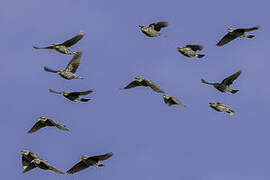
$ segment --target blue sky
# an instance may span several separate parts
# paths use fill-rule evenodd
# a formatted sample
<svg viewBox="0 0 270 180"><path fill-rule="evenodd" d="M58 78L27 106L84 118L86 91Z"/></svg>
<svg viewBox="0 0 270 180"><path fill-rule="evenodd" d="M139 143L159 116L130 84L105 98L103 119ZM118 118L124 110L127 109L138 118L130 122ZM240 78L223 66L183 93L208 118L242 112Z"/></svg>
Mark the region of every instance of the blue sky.
<svg viewBox="0 0 270 180"><path fill-rule="evenodd" d="M268 180L270 175L269 138L270 138L268 108L270 99L268 46L269 36L269 2L265 0L249 1L176 1L147 0L127 1L122 0L108 1L59 0L55 1L27 0L29 1L3 1L0 10L1 53L0 70L2 91L0 104L2 119L0 128L2 163L0 170L4 179L39 180L52 179L60 180L87 179L123 179L136 180L141 179L226 180L251 180L255 179ZM20 151L26 149L35 152L60 170L66 171L79 161L82 154L95 155L113 151L114 156L105 162L105 167L99 168L93 167L74 175L59 175L53 172L36 169L23 175L22 170ZM56 69L63 69L73 57L52 51L32 49L32 45L41 46L64 41L77 34L82 29L86 35L72 50L82 49L84 53L77 74L86 79L68 81L56 75L43 71L43 65ZM127 90L120 90L137 76L143 76L158 84L167 93L180 99L187 107L168 107L163 103L162 95L143 87ZM214 46L225 33L228 27L249 27L259 25L262 29L251 33L257 36L253 39L238 39L222 47ZM233 94L224 94L200 82L201 77L211 81L219 81L241 69L242 73L232 86L240 92ZM55 128L46 128L30 135L26 133L41 115L50 117L68 126L70 132L59 131ZM76 91L94 89L95 93L88 95L92 100L87 103L73 103L62 97L48 92L49 87L61 91ZM149 24L158 21L169 21L169 26L161 31L168 37L148 38L139 29L138 24ZM207 55L201 59L191 59L183 56L177 52L176 47L187 44L202 44L205 48L202 52ZM214 111L207 104L213 101L222 101L236 111L234 116Z"/></svg>

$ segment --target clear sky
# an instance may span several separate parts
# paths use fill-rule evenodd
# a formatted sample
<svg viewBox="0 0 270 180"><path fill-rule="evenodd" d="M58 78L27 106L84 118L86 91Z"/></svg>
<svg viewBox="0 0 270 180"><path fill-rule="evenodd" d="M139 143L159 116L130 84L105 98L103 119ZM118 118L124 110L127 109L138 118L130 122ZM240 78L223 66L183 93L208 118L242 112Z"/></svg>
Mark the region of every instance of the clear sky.
<svg viewBox="0 0 270 180"><path fill-rule="evenodd" d="M9 1L4 0L0 7L1 36L0 71L2 92L0 96L1 118L0 134L1 140L1 179L26 180L84 180L88 179L103 180L113 179L179 180L269 180L270 174L270 139L269 104L270 100L269 71L269 0L227 0L218 1L208 0L186 1L138 0L134 1L120 0L109 1L101 0L46 0ZM60 175L53 172L36 169L23 174L20 151L25 149L35 152L60 170L66 171L79 161L82 154L95 155L111 152L115 155L105 162L105 167L101 168L92 167L73 175ZM34 50L32 46L45 46L57 42L62 42L77 34L82 29L86 36L71 50L83 49L83 56L77 74L86 79L68 81L54 74L43 71L43 65L55 69L63 69L72 57L48 50ZM153 81L169 94L178 97L187 107L168 107L164 103L161 95L148 88L140 87L128 90L120 90L137 76L143 76ZM238 39L222 47L214 46L230 27L249 27L259 25L261 29L251 33L257 36L252 39ZM219 81L241 69L242 73L232 86L240 92L234 94L224 94L200 82L201 77L212 82ZM59 91L82 91L94 88L95 93L88 95L92 99L87 103L76 103L48 92L49 87ZM55 119L69 128L70 132L61 131L55 128L45 128L33 134L26 133L41 115ZM161 31L168 37L148 38L139 29L138 24L149 24L158 21L169 21L169 26ZM204 44L206 57L200 59L186 58L177 52L176 47L188 44ZM213 101L220 101L227 104L236 111L234 116L214 111L207 104Z"/></svg>

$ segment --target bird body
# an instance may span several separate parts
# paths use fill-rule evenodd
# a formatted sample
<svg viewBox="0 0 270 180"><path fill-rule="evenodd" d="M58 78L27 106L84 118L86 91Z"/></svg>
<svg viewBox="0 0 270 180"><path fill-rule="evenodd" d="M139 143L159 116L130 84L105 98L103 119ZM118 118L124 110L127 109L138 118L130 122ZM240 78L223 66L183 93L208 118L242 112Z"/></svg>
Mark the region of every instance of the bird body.
<svg viewBox="0 0 270 180"><path fill-rule="evenodd" d="M69 131L66 127L66 126L61 124L54 120L46 117L40 117L38 122L36 122L34 126L27 132L29 133L33 133L37 131L42 128L47 127L45 126L52 127L56 127L61 130L68 131Z"/></svg>
<svg viewBox="0 0 270 180"><path fill-rule="evenodd" d="M167 27L168 26L168 22L156 22L158 23L154 23L150 24L147 28L145 25L140 25L138 26L142 29L141 30L146 36L151 37L155 37L162 36L162 34L158 32L162 29L161 28Z"/></svg>
<svg viewBox="0 0 270 180"><path fill-rule="evenodd" d="M79 76L78 76L75 74L80 64L81 56L82 56L82 52L83 51L79 50L78 51L73 57L67 66L65 70L53 70L47 67L44 67L44 70L48 72L56 73L58 74L65 79L69 80L76 79L84 79Z"/></svg>
<svg viewBox="0 0 270 180"><path fill-rule="evenodd" d="M210 107L219 112L226 112L230 114L230 115L234 115L235 111L229 108L229 106L223 103L219 102L210 102L209 105Z"/></svg>
<svg viewBox="0 0 270 180"><path fill-rule="evenodd" d="M167 104L169 106L176 105L180 105L184 107L186 107L186 105L182 104L176 97L164 94L163 97L165 104Z"/></svg>
<svg viewBox="0 0 270 180"><path fill-rule="evenodd" d="M33 46L33 48L38 49L54 49L59 52L63 54L69 54L67 55L75 54L77 53L72 51L68 48L72 46L82 39L84 35L84 32L80 32L79 34L68 40L63 43L55 43L50 46L46 47L41 47Z"/></svg>
<svg viewBox="0 0 270 180"><path fill-rule="evenodd" d="M22 159L23 169L24 169L23 173L27 172L37 167L38 167L45 170L51 170L61 174L65 174L63 172L57 169L52 166L47 162L41 158L36 154L32 152L27 150L23 150L22 152L21 150Z"/></svg>
<svg viewBox="0 0 270 180"><path fill-rule="evenodd" d="M140 26L141 28L141 30L146 36L151 37L157 37L162 35L162 34L154 30L152 27Z"/></svg>
<svg viewBox="0 0 270 180"><path fill-rule="evenodd" d="M240 76L241 72L242 71L239 71L230 76L226 78L220 83L210 83L206 81L203 79L201 79L201 82L205 84L212 85L218 90L221 92L225 93L227 92L231 92L233 94L239 91L240 90L235 90L230 88L230 86L233 82L236 79Z"/></svg>
<svg viewBox="0 0 270 180"><path fill-rule="evenodd" d="M228 32L217 44L217 46L222 46L237 38L244 38L242 37L248 38L252 38L256 36L247 34L247 32L254 31L254 30L258 30L259 28L259 26L254 26L256 27L248 28L244 28L236 29L230 28L227 30Z"/></svg>
<svg viewBox="0 0 270 180"><path fill-rule="evenodd" d="M78 76L74 73L68 71L62 70L64 71L59 71L59 73L58 74L65 79L69 80L76 79L83 79L79 76Z"/></svg>
<svg viewBox="0 0 270 180"><path fill-rule="evenodd" d="M23 172L24 173L33 169L37 167L44 170L50 170L55 172L59 174L63 174L65 173L61 171L54 167L44 160L42 159L37 158L33 160L32 160L30 164L29 163L29 167L28 165Z"/></svg>
<svg viewBox="0 0 270 180"><path fill-rule="evenodd" d="M29 166L31 164L32 160L37 159L35 158L41 159L38 155L33 152L27 150L23 150L22 152L21 150L22 160L23 169L26 169L28 165Z"/></svg>
<svg viewBox="0 0 270 180"><path fill-rule="evenodd" d="M203 48L203 46L199 45L187 45L184 47L177 47L178 51L182 54L187 57L194 57L201 58L205 56L204 54L199 54L195 51L200 50L204 49Z"/></svg>
<svg viewBox="0 0 270 180"><path fill-rule="evenodd" d="M139 86L149 87L156 92L160 93L164 93L165 92L161 89L155 84L151 81L145 78L141 77L136 77L134 81L133 81L125 87L124 88L124 89L128 89L133 88Z"/></svg>
<svg viewBox="0 0 270 180"><path fill-rule="evenodd" d="M91 166L103 167L105 165L101 163L98 161L103 161L109 159L111 156L112 158L113 153L106 153L106 154L95 156L91 156L91 157L87 155L82 155L81 157L81 161L76 164L70 169L66 172L69 174L73 174L80 171L85 169Z"/></svg>
<svg viewBox="0 0 270 180"><path fill-rule="evenodd" d="M52 89L49 89L49 91L56 94L60 94L63 95L63 96L71 101L78 102L78 101L85 102L89 101L91 99L82 98L81 95L87 95L93 92L93 90L84 91L80 92L68 92L64 91L62 92L58 92Z"/></svg>

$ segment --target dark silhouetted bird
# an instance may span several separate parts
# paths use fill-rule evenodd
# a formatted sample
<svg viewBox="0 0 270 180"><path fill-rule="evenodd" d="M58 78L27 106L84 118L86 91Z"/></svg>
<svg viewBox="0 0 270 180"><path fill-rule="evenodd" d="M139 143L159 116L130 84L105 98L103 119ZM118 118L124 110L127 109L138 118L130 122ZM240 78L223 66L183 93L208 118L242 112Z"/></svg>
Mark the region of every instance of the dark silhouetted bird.
<svg viewBox="0 0 270 180"><path fill-rule="evenodd" d="M82 95L87 95L93 92L93 90L91 90L80 92L68 92L62 91L64 92L58 92L52 89L49 89L49 91L56 94L60 94L64 96L66 98L72 101L77 102L77 101L86 102L90 100L91 99L88 99L80 97Z"/></svg>
<svg viewBox="0 0 270 180"><path fill-rule="evenodd" d="M197 51L198 50L202 50L203 48L203 46L199 45L187 45L184 47L177 47L178 51L182 54L187 57L196 57L201 58L205 56L204 54L197 54L196 50Z"/></svg>
<svg viewBox="0 0 270 180"><path fill-rule="evenodd" d="M27 172L37 167L44 170L51 170L55 172L60 174L64 174L65 173L57 169L44 160L43 159L35 158L37 159L33 159L29 165L24 169L23 173Z"/></svg>
<svg viewBox="0 0 270 180"><path fill-rule="evenodd" d="M248 28L234 29L230 28L229 27L228 32L217 44L217 46L222 46L239 37L251 38L255 37L254 35L250 35L245 32L255 31L253 30L258 30L259 28L259 26L254 26L256 27Z"/></svg>
<svg viewBox="0 0 270 180"><path fill-rule="evenodd" d="M139 25L139 28L140 26L142 32L149 37L155 37L162 36L162 34L158 32L162 29L160 28L163 28L168 26L168 22L156 22L158 23L154 23L150 24L147 28L145 25Z"/></svg>
<svg viewBox="0 0 270 180"><path fill-rule="evenodd" d="M218 90L222 92L230 92L234 94L235 93L239 91L240 90L234 90L230 88L230 86L233 82L234 80L238 78L241 73L241 71L239 71L230 76L226 78L220 83L210 83L206 81L203 79L201 79L201 82L207 84L212 85Z"/></svg>
<svg viewBox="0 0 270 180"><path fill-rule="evenodd" d="M40 117L38 122L36 122L32 128L27 132L29 133L33 133L37 131L42 128L47 127L45 126L54 127L52 126L56 127L61 130L68 131L69 131L66 127L66 126L61 124L54 120L46 117Z"/></svg>
<svg viewBox="0 0 270 180"><path fill-rule="evenodd" d="M70 169L66 172L69 174L73 174L87 168L91 166L103 167L105 165L103 164L98 161L103 161L109 159L111 156L112 158L113 153L105 153L107 154L96 156L90 156L92 157L85 155L81 156L81 161L76 164Z"/></svg>
<svg viewBox="0 0 270 180"><path fill-rule="evenodd" d="M32 46L36 49L54 49L59 52L65 54L76 54L76 52L73 52L68 48L72 46L82 39L84 35L84 32L80 31L82 32L79 32L79 34L68 40L63 43L57 43L50 45L52 46L44 47L40 47Z"/></svg>
<svg viewBox="0 0 270 180"><path fill-rule="evenodd" d="M229 108L229 106L223 103L217 102L210 102L209 105L210 107L219 112L226 112L230 114L230 115L234 115L235 111Z"/></svg>
<svg viewBox="0 0 270 180"><path fill-rule="evenodd" d="M33 152L27 150L23 150L22 152L21 150L22 159L22 163L24 171L27 167L28 166L31 164L32 160L37 159L41 159L38 155Z"/></svg>
<svg viewBox="0 0 270 180"><path fill-rule="evenodd" d="M59 71L50 69L48 67L44 67L44 70L48 72L56 73L58 74L65 79L69 80L76 79L84 79L80 77L75 74L80 64L82 53L81 49L80 51L79 49L78 52L74 55L72 59L67 66L65 70L57 70Z"/></svg>
<svg viewBox="0 0 270 180"><path fill-rule="evenodd" d="M186 107L186 105L182 104L176 97L164 94L163 97L165 103L169 106L176 105L180 105Z"/></svg>
<svg viewBox="0 0 270 180"><path fill-rule="evenodd" d="M141 77L136 77L134 81L133 81L125 87L124 88L124 89L128 89L133 88L139 86L143 86L152 88L155 92L162 93L164 93L164 91L162 90L156 85L151 81L145 78Z"/></svg>

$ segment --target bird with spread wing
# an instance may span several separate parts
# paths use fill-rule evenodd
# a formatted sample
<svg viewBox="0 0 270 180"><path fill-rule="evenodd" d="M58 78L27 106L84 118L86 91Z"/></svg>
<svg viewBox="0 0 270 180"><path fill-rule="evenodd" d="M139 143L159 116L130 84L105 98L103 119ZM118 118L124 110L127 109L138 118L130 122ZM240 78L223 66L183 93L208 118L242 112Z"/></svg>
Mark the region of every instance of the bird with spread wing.
<svg viewBox="0 0 270 180"><path fill-rule="evenodd" d="M109 159L111 156L112 158L113 153L109 152L111 153L102 154L104 155L92 156L82 155L81 157L81 161L76 164L70 169L66 172L69 174L73 174L85 169L91 166L103 167L105 165L99 162L102 161Z"/></svg>
<svg viewBox="0 0 270 180"><path fill-rule="evenodd" d="M153 23L148 26L148 27L144 25L140 25L138 26L142 29L141 30L146 36L151 37L156 37L164 35L158 32L163 28L167 27L168 26L168 22L156 22L158 23Z"/></svg>
<svg viewBox="0 0 270 180"><path fill-rule="evenodd" d="M85 33L81 31L80 33L68 40L62 43L55 43L50 46L45 47L41 47L33 46L33 48L38 49L54 49L59 52L61 53L70 55L71 54L76 54L76 52L71 51L69 48L75 44L82 39Z"/></svg>

